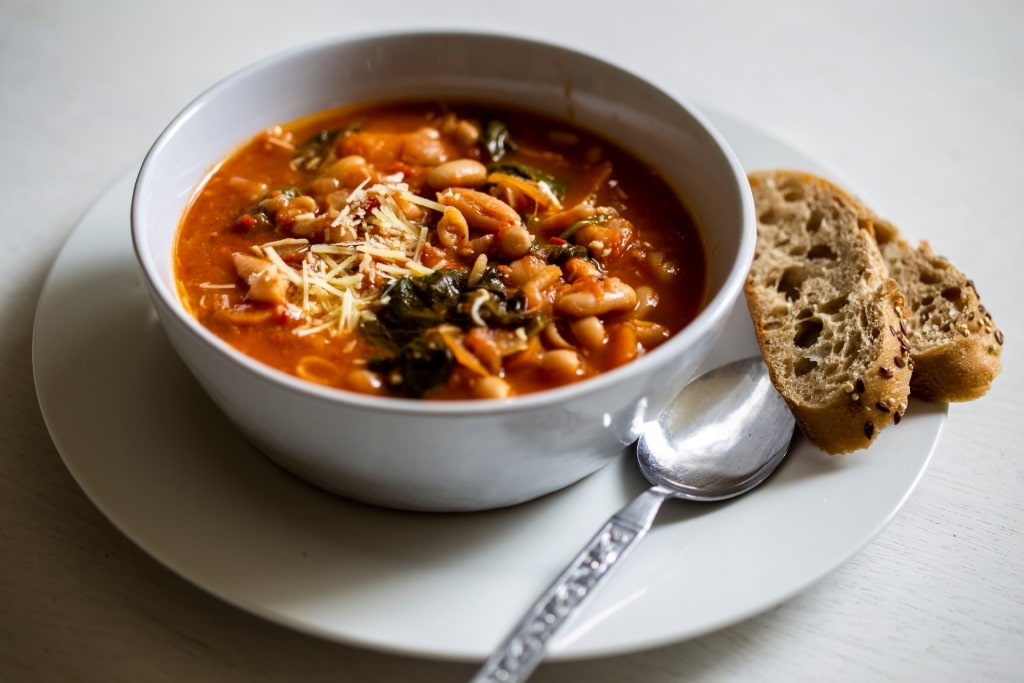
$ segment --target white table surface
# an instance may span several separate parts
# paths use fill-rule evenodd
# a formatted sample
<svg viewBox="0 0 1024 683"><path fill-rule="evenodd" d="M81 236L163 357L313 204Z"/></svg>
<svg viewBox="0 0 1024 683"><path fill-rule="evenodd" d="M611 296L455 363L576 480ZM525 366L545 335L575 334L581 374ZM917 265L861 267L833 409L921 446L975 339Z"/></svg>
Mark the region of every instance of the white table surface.
<svg viewBox="0 0 1024 683"><path fill-rule="evenodd" d="M394 28L486 28L556 41L607 57L687 96L755 123L841 173L912 238L926 238L974 279L1007 339L1003 372L986 398L952 406L937 451L918 488L896 518L859 554L799 596L760 616L702 638L624 657L544 664L534 681L1024 681L1024 381L1020 275L1024 242L1024 3L971 0L960 2L604 2L392 2L386 3L175 0L171 2L3 0L0 4L0 231L0 681L301 681L464 681L473 665L406 658L322 641L252 617L195 588L154 561L108 523L69 476L42 423L30 363L33 316L43 280L62 242L90 203L119 175L136 165L165 123L198 92L248 62L308 40Z"/></svg>

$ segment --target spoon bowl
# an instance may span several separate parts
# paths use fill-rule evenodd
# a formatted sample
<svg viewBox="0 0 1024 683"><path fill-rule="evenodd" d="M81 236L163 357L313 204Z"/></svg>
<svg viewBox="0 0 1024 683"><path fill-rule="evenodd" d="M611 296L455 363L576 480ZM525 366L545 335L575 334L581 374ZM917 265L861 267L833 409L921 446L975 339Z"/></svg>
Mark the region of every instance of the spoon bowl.
<svg viewBox="0 0 1024 683"><path fill-rule="evenodd" d="M785 402L772 385L763 361L757 357L729 363L706 373L691 382L656 420L647 426L637 445L638 464L645 477L653 484L670 488L674 496L694 501L717 501L737 496L756 486L772 473L787 452L793 432L794 420Z"/></svg>
<svg viewBox="0 0 1024 683"><path fill-rule="evenodd" d="M663 501L671 497L704 502L725 500L746 493L765 480L785 457L794 431L794 419L786 404L771 383L764 360L759 356L728 363L704 374L689 383L657 420L647 425L636 447L639 467L652 486L610 518L530 609L472 679L471 683L499 682L512 683L526 680L541 661L551 638L579 611L650 528Z"/></svg>

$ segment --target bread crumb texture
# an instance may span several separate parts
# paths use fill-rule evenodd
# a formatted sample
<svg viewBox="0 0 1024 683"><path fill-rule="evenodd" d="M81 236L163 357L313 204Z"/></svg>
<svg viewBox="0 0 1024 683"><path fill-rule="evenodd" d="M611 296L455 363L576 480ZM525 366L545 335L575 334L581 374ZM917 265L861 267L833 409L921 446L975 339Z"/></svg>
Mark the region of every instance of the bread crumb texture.
<svg viewBox="0 0 1024 683"><path fill-rule="evenodd" d="M745 289L759 343L776 387L789 403L805 436L827 453L848 452L869 446L884 427L900 420L907 407L912 364L906 324L909 312L874 238L871 214L841 189L822 179L800 172L778 171L750 174L758 218L758 246Z"/></svg>
<svg viewBox="0 0 1024 683"><path fill-rule="evenodd" d="M950 261L934 253L927 241L912 247L891 222L881 219L842 189L820 177L798 171L776 170L751 173L749 179L757 210L758 244L745 291L758 342L776 387L789 404L807 439L828 453L845 453L869 446L884 426L898 424L907 408L909 395L931 401L963 401L983 396L1000 370L1004 337L981 302L975 286Z"/></svg>
<svg viewBox="0 0 1024 683"><path fill-rule="evenodd" d="M915 364L910 387L914 396L933 401L964 401L978 398L986 393L1001 370L1001 355L1005 340L1003 332L997 327L991 314L982 303L975 284L947 259L935 253L927 240L915 247L907 242L891 222L875 217L876 237L892 276L903 292L911 312L908 322L908 331Z"/></svg>

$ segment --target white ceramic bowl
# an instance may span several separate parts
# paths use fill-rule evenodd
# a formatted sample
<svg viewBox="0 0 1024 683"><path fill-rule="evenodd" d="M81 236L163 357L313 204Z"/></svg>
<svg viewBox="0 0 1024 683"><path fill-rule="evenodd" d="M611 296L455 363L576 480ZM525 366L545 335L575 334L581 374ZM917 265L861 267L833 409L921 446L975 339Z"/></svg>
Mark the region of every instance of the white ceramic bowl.
<svg viewBox="0 0 1024 683"><path fill-rule="evenodd" d="M416 33L372 36L326 42L276 55L232 75L196 98L170 124L149 151L138 177L132 204L132 238L150 295L171 343L220 409L257 448L288 470L320 486L353 499L391 507L439 511L479 510L520 503L572 484L606 464L637 438L641 425L654 418L689 379L712 346L739 295L752 258L755 239L753 207L743 170L719 135L692 108L630 73L600 60L559 47L510 37L462 33ZM574 120L619 142L655 166L688 201L703 228L709 262L709 301L697 318L665 344L630 364L579 384L501 401L433 402L359 395L306 383L248 358L209 332L184 310L176 292L171 259L176 230L185 205L213 165L265 127L342 104L400 97L473 97L506 102Z"/></svg>

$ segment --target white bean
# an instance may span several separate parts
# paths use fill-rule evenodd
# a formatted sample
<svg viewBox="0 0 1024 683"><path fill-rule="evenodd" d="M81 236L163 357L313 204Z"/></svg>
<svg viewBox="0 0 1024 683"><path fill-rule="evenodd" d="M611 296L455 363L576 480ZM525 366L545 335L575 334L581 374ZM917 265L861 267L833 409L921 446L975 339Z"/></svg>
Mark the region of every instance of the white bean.
<svg viewBox="0 0 1024 683"><path fill-rule="evenodd" d="M533 245L534 237L526 228L521 225L513 225L507 229L499 231L498 235L499 245L499 250L502 256L511 259L516 259L529 253L530 249Z"/></svg>
<svg viewBox="0 0 1024 683"><path fill-rule="evenodd" d="M432 166L445 162L448 157L443 143L440 139L440 133L437 129L430 127L425 127L406 135L402 151L402 160L408 163L416 165Z"/></svg>
<svg viewBox="0 0 1024 683"><path fill-rule="evenodd" d="M510 386L503 378L490 375L481 377L474 382L471 387L471 391L476 398L481 398L485 399L489 398L494 399L506 398L510 396L512 391Z"/></svg>
<svg viewBox="0 0 1024 683"><path fill-rule="evenodd" d="M579 373L581 365L580 359L578 354L575 350L569 349L555 349L544 353L540 359L540 366L543 370L556 376L565 378L574 376Z"/></svg>
<svg viewBox="0 0 1024 683"><path fill-rule="evenodd" d="M659 300L656 292L652 287L645 285L641 285L636 288L637 304L633 314L633 318L641 319L647 316L657 305Z"/></svg>
<svg viewBox="0 0 1024 683"><path fill-rule="evenodd" d="M570 349L574 348L572 344L563 337L557 326L554 322L550 322L542 330L541 335L544 342L547 347L557 349Z"/></svg>
<svg viewBox="0 0 1024 683"><path fill-rule="evenodd" d="M459 120L454 129L454 136L457 142L462 145L467 146L476 144L480 137L481 133L478 127L474 124L467 120Z"/></svg>
<svg viewBox="0 0 1024 683"><path fill-rule="evenodd" d="M583 318L573 319L568 323L575 337L584 348L594 350L603 346L607 339L607 334L603 322L597 316L588 316Z"/></svg>
<svg viewBox="0 0 1024 683"><path fill-rule="evenodd" d="M665 254L661 252L652 252L648 258L648 263L654 277L660 282L665 283L669 283L678 275L680 268L678 261L669 257Z"/></svg>
<svg viewBox="0 0 1024 683"><path fill-rule="evenodd" d="M243 252L232 253L232 259L237 273L241 279L245 280L249 288L248 299L270 303L286 303L289 289L289 283L285 276L269 261Z"/></svg>
<svg viewBox="0 0 1024 683"><path fill-rule="evenodd" d="M633 320L632 324L635 330L637 339L645 348L650 349L665 341L670 335L668 328L663 325L649 321L639 320Z"/></svg>
<svg viewBox="0 0 1024 683"><path fill-rule="evenodd" d="M554 304L557 311L572 317L585 317L632 310L636 306L637 296L635 290L617 277L608 277L601 280L585 279L574 283L567 292L559 297Z"/></svg>
<svg viewBox="0 0 1024 683"><path fill-rule="evenodd" d="M383 383L380 377L375 373L365 368L357 368L350 371L346 378L346 384L351 390L363 393L372 394L379 394L384 392Z"/></svg>
<svg viewBox="0 0 1024 683"><path fill-rule="evenodd" d="M457 159L440 164L429 171L427 177L427 182L430 187L436 190L442 190L453 187L475 188L485 184L487 176L487 168L481 163L472 159Z"/></svg>
<svg viewBox="0 0 1024 683"><path fill-rule="evenodd" d="M323 171L322 175L337 178L343 187L354 188L372 175L366 159L358 155L348 155L334 162Z"/></svg>

